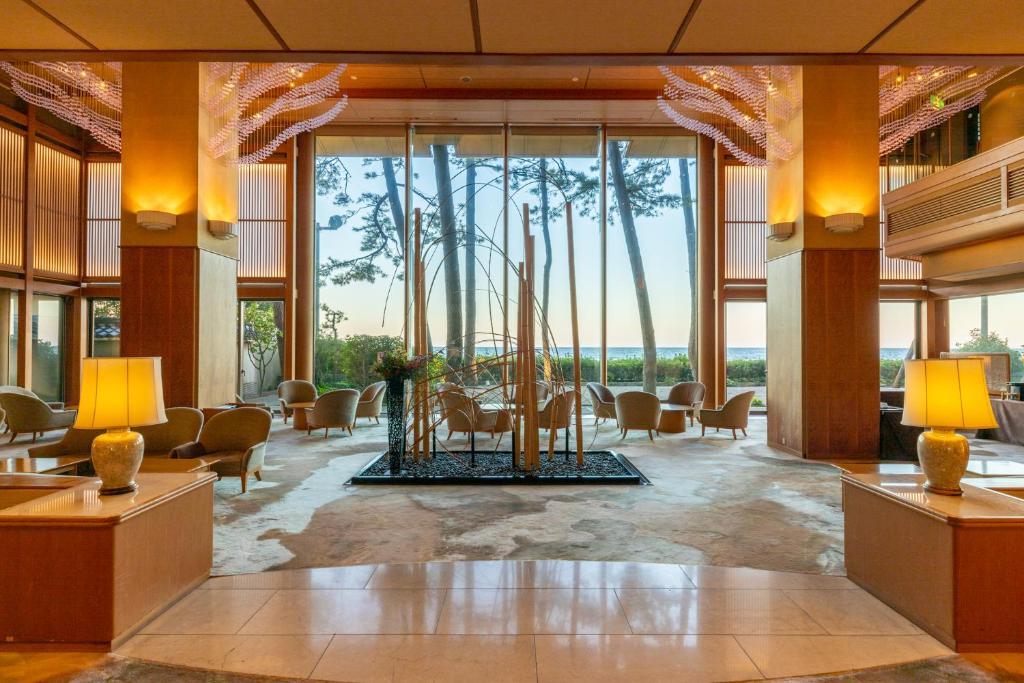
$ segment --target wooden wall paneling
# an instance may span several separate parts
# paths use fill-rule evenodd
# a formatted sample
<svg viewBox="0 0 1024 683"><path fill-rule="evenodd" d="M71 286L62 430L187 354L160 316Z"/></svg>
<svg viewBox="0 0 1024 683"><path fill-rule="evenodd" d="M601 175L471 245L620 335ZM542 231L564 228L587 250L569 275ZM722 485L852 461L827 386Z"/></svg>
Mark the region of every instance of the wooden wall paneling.
<svg viewBox="0 0 1024 683"><path fill-rule="evenodd" d="M24 271L24 289L18 298L18 307L17 382L22 387L31 388L32 370L31 322L33 306L33 271L34 253L33 249L35 217L35 189L34 185L36 156L35 133L35 105L28 105L27 128L24 150L24 173L23 177L24 197L24 209L22 213L22 256L21 261Z"/></svg>
<svg viewBox="0 0 1024 683"><path fill-rule="evenodd" d="M1007 581L1005 577L1016 575L1024 560L1024 542L1019 528L993 525L987 528L954 527L953 572L961 589L954 594L955 606L954 629L957 639L957 650L961 652L976 651L1020 651L1024 640L1024 622L1021 618L1021 607L1024 603L1024 584L1018 581Z"/></svg>
<svg viewBox="0 0 1024 683"><path fill-rule="evenodd" d="M698 290L697 294L698 310L697 358L698 380L705 384L708 392L706 399L709 407L717 404L715 358L717 326L715 320L715 304L716 282L715 264L716 204L715 200L717 179L715 145L713 139L699 135L697 160L698 210L698 233L697 244Z"/></svg>
<svg viewBox="0 0 1024 683"><path fill-rule="evenodd" d="M32 268L39 275L78 282L80 276L79 263L79 249L81 213L81 162L79 158L51 144L43 142L35 142L34 185L35 220L33 225L34 239Z"/></svg>
<svg viewBox="0 0 1024 683"><path fill-rule="evenodd" d="M15 271L22 271L25 195L25 174L24 170L26 138L24 132L8 126L0 126L0 265L4 270Z"/></svg>
<svg viewBox="0 0 1024 683"><path fill-rule="evenodd" d="M198 281L197 286L198 326L196 400L196 407L215 407L235 400L237 388L239 352L237 322L237 262L230 257L200 249L198 256Z"/></svg>
<svg viewBox="0 0 1024 683"><path fill-rule="evenodd" d="M65 363L66 370L65 375L64 400L67 405L77 405L80 397L80 387L82 359L90 354L88 335L89 331L88 299L82 296L67 297L66 324L66 332L65 337L67 344Z"/></svg>
<svg viewBox="0 0 1024 683"><path fill-rule="evenodd" d="M197 312L198 250L192 247L139 247L127 246L121 248L122 286L121 352L123 356L159 356L163 358L162 366L165 406L195 406L196 397L197 335L199 325Z"/></svg>
<svg viewBox="0 0 1024 683"><path fill-rule="evenodd" d="M801 332L803 325L803 309L801 304L803 271L803 256L799 251L769 261L766 265L767 283L767 318L769 322L767 332L767 404L771 407L767 412L769 445L799 454L803 452L803 340Z"/></svg>

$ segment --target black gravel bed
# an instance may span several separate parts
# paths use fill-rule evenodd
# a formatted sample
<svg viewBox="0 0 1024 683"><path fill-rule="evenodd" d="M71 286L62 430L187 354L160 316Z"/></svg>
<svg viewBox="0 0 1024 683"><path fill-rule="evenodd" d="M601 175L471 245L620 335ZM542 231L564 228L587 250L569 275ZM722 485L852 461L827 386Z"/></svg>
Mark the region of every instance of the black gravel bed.
<svg viewBox="0 0 1024 683"><path fill-rule="evenodd" d="M354 484L555 484L620 484L643 485L651 483L625 456L611 451L586 451L584 466L577 467L575 451L571 452L567 461L565 452L556 452L550 462L545 451L541 452L541 470L529 473L513 468L511 451L478 451L473 459L469 451L442 452L429 459L415 463L406 457L400 475L391 476L388 454L383 453L372 461L349 481Z"/></svg>

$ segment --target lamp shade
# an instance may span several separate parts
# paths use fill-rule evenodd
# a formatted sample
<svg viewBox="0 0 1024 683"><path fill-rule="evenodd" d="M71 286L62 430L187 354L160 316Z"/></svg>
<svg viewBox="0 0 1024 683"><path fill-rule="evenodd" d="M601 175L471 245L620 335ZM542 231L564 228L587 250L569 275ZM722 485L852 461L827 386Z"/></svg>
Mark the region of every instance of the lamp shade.
<svg viewBox="0 0 1024 683"><path fill-rule="evenodd" d="M167 421L164 410L161 370L161 361L160 357L108 358L97 358L90 357L82 360L81 397L74 427L84 429L100 429L125 428L163 423Z"/></svg>
<svg viewBox="0 0 1024 683"><path fill-rule="evenodd" d="M989 398L983 362L978 358L962 358L958 359L938 359L910 360L905 362L905 377L906 383L902 424L906 425L952 429L974 429L997 427Z"/></svg>

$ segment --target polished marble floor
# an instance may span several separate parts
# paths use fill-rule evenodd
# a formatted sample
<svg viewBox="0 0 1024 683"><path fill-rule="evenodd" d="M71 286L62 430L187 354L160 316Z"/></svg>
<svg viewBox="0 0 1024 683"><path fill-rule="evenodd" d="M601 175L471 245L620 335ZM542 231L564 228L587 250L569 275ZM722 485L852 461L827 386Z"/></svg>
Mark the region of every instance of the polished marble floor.
<svg viewBox="0 0 1024 683"><path fill-rule="evenodd" d="M909 622L843 577L706 566L575 561L481 561L373 565L287 570L212 578L149 625L117 651L117 655L167 664L258 675L341 681L649 681L739 681L845 671L946 656L951 652Z"/></svg>

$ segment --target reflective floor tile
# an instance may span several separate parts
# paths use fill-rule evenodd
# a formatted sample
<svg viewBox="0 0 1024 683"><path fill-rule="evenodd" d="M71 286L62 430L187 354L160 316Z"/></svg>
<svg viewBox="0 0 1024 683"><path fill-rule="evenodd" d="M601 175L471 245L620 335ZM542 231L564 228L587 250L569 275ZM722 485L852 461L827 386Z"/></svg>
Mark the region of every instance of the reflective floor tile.
<svg viewBox="0 0 1024 683"><path fill-rule="evenodd" d="M477 589L450 591L436 633L471 634L516 634L629 633L629 626L613 591L597 589Z"/></svg>
<svg viewBox="0 0 1024 683"><path fill-rule="evenodd" d="M683 565L682 569L698 588L771 589L857 589L856 585L845 577L774 571L741 567L724 567Z"/></svg>
<svg viewBox="0 0 1024 683"><path fill-rule="evenodd" d="M262 607L269 601L276 591L272 590L237 590L203 591L197 590L188 595L141 630L144 634L235 634Z"/></svg>
<svg viewBox="0 0 1024 683"><path fill-rule="evenodd" d="M766 677L800 676L888 665L925 658L946 656L952 652L929 636L737 636L737 640Z"/></svg>
<svg viewBox="0 0 1024 683"><path fill-rule="evenodd" d="M855 591L830 591L812 590L786 591L786 594L832 635L913 635L923 633L916 626L876 598L864 591L859 589Z"/></svg>
<svg viewBox="0 0 1024 683"><path fill-rule="evenodd" d="M170 664L243 673L287 677L308 677L331 641L330 635L277 636L251 635L140 635L131 639L117 651L119 655Z"/></svg>
<svg viewBox="0 0 1024 683"><path fill-rule="evenodd" d="M241 633L278 634L403 634L434 633L444 596L443 590L281 590L244 626ZM217 591L203 591L210 594Z"/></svg>

